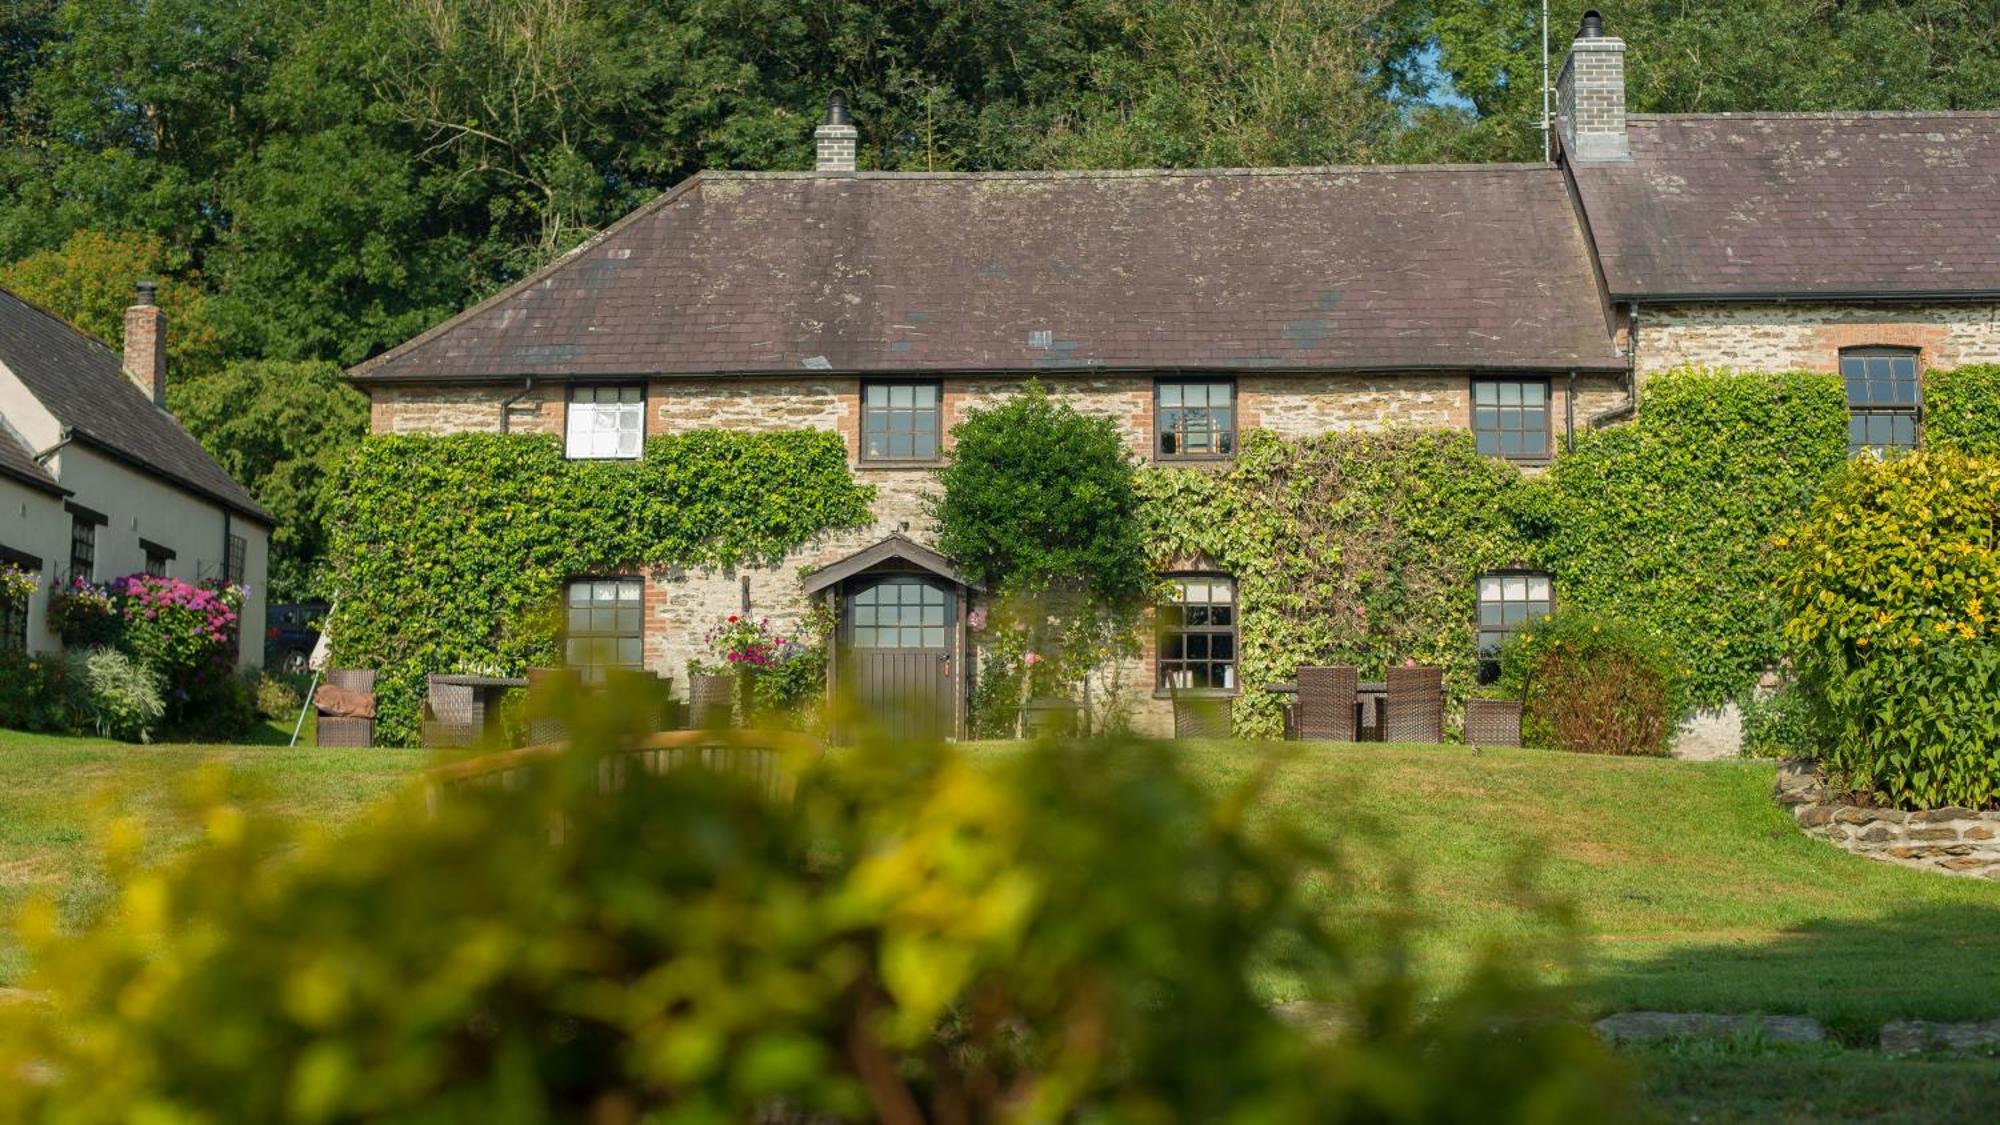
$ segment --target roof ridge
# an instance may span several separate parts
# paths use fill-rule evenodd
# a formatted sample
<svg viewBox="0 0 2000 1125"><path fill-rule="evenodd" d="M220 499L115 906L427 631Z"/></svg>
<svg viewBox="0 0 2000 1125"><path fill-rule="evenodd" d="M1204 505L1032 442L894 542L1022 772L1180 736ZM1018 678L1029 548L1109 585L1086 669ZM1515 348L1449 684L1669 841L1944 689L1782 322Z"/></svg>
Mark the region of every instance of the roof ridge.
<svg viewBox="0 0 2000 1125"><path fill-rule="evenodd" d="M1555 171L1558 165L1548 162L1466 162L1462 163L1390 163L1253 167L1105 169L1039 169L963 171L900 171L878 170L838 173L792 170L746 170L706 169L696 175L717 180L871 180L904 181L1123 179L1246 177L1298 177L1374 173L1438 172L1496 172Z"/></svg>
<svg viewBox="0 0 2000 1125"><path fill-rule="evenodd" d="M1947 117L1952 118L2000 118L2000 109L1957 110L1840 110L1818 111L1752 111L1673 113L1629 113L1627 121L1648 122L1766 119L1779 120L1837 120L1863 118L1888 120Z"/></svg>

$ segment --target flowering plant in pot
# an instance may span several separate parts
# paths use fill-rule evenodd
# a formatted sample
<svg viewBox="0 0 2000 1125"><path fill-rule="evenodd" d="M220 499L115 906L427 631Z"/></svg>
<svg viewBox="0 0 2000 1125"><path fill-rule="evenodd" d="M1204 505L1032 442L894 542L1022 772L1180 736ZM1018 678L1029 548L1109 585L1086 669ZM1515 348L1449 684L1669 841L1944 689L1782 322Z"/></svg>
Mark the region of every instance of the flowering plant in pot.
<svg viewBox="0 0 2000 1125"><path fill-rule="evenodd" d="M73 578L67 583L51 587L49 625L68 647L103 646L118 640L123 623L113 597L107 588L93 584L81 578Z"/></svg>
<svg viewBox="0 0 2000 1125"><path fill-rule="evenodd" d="M0 562L0 607L24 604L33 596L38 584L37 574L8 562Z"/></svg>

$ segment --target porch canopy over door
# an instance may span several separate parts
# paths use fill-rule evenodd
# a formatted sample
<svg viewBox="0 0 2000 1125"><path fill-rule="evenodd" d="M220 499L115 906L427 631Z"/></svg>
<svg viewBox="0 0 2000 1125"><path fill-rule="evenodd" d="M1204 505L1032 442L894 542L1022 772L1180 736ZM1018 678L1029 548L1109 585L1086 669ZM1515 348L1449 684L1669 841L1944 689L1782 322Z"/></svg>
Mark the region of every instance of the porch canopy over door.
<svg viewBox="0 0 2000 1125"><path fill-rule="evenodd" d="M803 588L809 597L830 599L836 615L829 689L850 696L884 730L895 738L954 737L964 732L968 659L965 630L966 593L973 589L944 556L898 533L806 576Z"/></svg>

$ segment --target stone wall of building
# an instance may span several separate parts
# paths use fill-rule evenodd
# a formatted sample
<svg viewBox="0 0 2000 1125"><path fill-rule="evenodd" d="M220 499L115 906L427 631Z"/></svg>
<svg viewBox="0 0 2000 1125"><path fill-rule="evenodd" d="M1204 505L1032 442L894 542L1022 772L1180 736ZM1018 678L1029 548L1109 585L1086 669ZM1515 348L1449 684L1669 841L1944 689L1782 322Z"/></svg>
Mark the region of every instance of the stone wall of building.
<svg viewBox="0 0 2000 1125"><path fill-rule="evenodd" d="M1921 365L1930 370L1967 364L2000 362L2000 303L1842 305L1776 302L1751 304L1723 303L1640 306L1638 330L1640 377L1686 365L1774 371L1793 370L1836 372L1841 348L1864 346L1914 347L1921 350Z"/></svg>
<svg viewBox="0 0 2000 1125"><path fill-rule="evenodd" d="M503 411L507 418L507 430L519 433L563 433L566 405L564 387L546 383L529 389L518 383L369 388L372 434L446 434L464 432L501 432Z"/></svg>
<svg viewBox="0 0 2000 1125"><path fill-rule="evenodd" d="M1811 761L1791 760L1780 764L1774 795L1806 833L1869 859L1949 874L2000 880L2000 811L1979 811L1955 807L1918 811L1865 807L1834 799L1827 791L1822 774Z"/></svg>

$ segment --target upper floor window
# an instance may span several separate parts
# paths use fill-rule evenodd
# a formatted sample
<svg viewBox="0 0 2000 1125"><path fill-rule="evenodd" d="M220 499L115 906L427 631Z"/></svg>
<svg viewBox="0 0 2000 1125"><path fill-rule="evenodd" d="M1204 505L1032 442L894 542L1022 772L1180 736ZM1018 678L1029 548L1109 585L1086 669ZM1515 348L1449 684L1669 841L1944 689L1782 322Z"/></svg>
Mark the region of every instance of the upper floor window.
<svg viewBox="0 0 2000 1125"><path fill-rule="evenodd" d="M1544 573L1519 572L1482 575L1479 579L1477 591L1478 613L1477 653L1482 663L1482 678L1489 678L1497 669L1493 662L1503 644L1513 632L1532 621L1548 615L1553 609L1553 590L1551 577Z"/></svg>
<svg viewBox="0 0 2000 1125"><path fill-rule="evenodd" d="M1840 354L1840 366L1846 390L1849 413L1849 453L1867 450L1911 449L1917 445L1921 407L1917 349L1869 347L1844 349Z"/></svg>
<svg viewBox="0 0 2000 1125"><path fill-rule="evenodd" d="M1160 690L1235 691L1238 686L1236 668L1237 616L1234 579L1218 575L1190 575L1171 578L1168 601L1157 608L1157 686Z"/></svg>
<svg viewBox="0 0 2000 1125"><path fill-rule="evenodd" d="M644 388L635 384L571 387L566 420L566 455L572 459L633 459L641 456L644 434Z"/></svg>
<svg viewBox="0 0 2000 1125"><path fill-rule="evenodd" d="M1473 425L1478 451L1483 454L1529 459L1550 457L1550 425L1549 384L1547 378L1480 378L1473 381Z"/></svg>
<svg viewBox="0 0 2000 1125"><path fill-rule="evenodd" d="M65 505L72 517L69 563L69 578L89 582L94 580L96 536L98 527L108 522L107 517L75 504Z"/></svg>
<svg viewBox="0 0 2000 1125"><path fill-rule="evenodd" d="M862 387L863 413L861 437L861 459L871 461L932 461L938 457L941 442L940 383L902 382L865 382Z"/></svg>
<svg viewBox="0 0 2000 1125"><path fill-rule="evenodd" d="M247 546L245 538L231 533L226 539L226 554L224 562L224 580L228 583L240 586L245 582Z"/></svg>
<svg viewBox="0 0 2000 1125"><path fill-rule="evenodd" d="M567 665L583 670L587 678L598 678L611 669L641 669L643 660L642 584L639 578L615 577L577 580L568 583L565 620L565 653Z"/></svg>
<svg viewBox="0 0 2000 1125"><path fill-rule="evenodd" d="M1236 443L1235 385L1233 381L1207 381L1163 379L1155 383L1155 414L1156 454L1161 459L1220 459L1234 456Z"/></svg>

